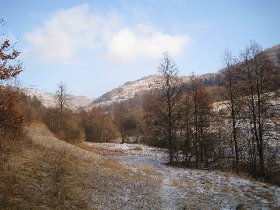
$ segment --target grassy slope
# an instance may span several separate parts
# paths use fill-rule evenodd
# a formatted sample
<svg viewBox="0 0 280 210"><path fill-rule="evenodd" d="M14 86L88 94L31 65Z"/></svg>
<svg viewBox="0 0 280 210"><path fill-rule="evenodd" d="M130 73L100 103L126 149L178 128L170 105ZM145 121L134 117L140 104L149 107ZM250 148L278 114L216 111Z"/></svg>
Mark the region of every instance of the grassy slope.
<svg viewBox="0 0 280 210"><path fill-rule="evenodd" d="M20 150L14 151L9 157L8 164L1 169L0 182L0 209L95 209L109 205L113 208L121 208L126 205L125 195L127 190L122 185L136 186L145 184L149 181L142 176L134 173L128 168L109 159L100 158L98 155L57 139L48 130L44 125L36 124L27 128L28 134L32 141L22 145ZM149 180L150 184L155 185Z"/></svg>

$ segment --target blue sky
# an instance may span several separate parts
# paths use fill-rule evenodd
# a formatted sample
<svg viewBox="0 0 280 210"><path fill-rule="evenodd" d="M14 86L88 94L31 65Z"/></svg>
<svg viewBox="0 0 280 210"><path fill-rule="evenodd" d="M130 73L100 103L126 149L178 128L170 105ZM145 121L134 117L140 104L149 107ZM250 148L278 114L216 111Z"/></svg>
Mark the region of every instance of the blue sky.
<svg viewBox="0 0 280 210"><path fill-rule="evenodd" d="M264 49L280 43L280 0L274 0L163 0L110 0L83 1L79 0L29 0L7 1L1 0L0 15L5 21L5 26L0 29L2 34L17 42L16 48L22 52L20 59L24 67L24 72L19 76L23 86L34 86L45 91L54 92L60 80L65 82L72 93L76 95L85 95L91 97L97 97L129 80L134 80L148 75L157 73L157 67L163 51L167 50L177 63L181 75L189 75L193 72L197 74L202 74L219 70L222 66L222 54L227 47L236 55L252 40L258 42Z"/></svg>

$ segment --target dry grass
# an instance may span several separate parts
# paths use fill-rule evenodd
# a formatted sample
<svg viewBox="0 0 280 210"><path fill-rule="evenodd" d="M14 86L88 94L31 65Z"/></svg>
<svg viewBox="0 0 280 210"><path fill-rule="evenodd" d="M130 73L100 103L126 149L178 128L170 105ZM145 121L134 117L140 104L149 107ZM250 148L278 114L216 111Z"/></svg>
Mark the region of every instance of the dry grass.
<svg viewBox="0 0 280 210"><path fill-rule="evenodd" d="M138 145L134 148L134 150L141 151L142 151L142 147Z"/></svg>
<svg viewBox="0 0 280 210"><path fill-rule="evenodd" d="M84 149L90 152L94 152L92 153L103 155L106 151L102 149L89 146L85 143L81 142L76 144L74 144L78 147Z"/></svg>
<svg viewBox="0 0 280 210"><path fill-rule="evenodd" d="M131 172L131 168L130 170L127 166L121 164L116 161L109 159L103 159L100 163L99 165L102 167L109 169L115 172L119 172L123 174L129 174Z"/></svg>
<svg viewBox="0 0 280 210"><path fill-rule="evenodd" d="M182 188L186 186L182 184L183 183L178 180L172 180L172 185L176 187Z"/></svg>
<svg viewBox="0 0 280 210"><path fill-rule="evenodd" d="M114 194L119 191L119 188L125 184L137 183L140 185L146 185L153 182L149 177L137 172L130 167L121 164L116 161L106 158L105 154L101 156L95 155L96 150L87 146L85 151L83 147L80 143L79 148L68 144L59 140L52 134L48 130L44 125L37 123L28 128L28 134L32 139L31 143L20 146L21 149L13 152L7 158L6 164L1 167L0 180L0 209L39 209L93 209L106 201L108 195Z"/></svg>
<svg viewBox="0 0 280 210"><path fill-rule="evenodd" d="M81 181L78 176L76 167L75 158L70 156L64 151L47 150L44 148L37 145L29 145L27 146L22 146L21 151L14 151L10 155L6 166L2 167L0 177L0 209L68 209L69 206L76 209L88 209L87 197L76 183Z"/></svg>
<svg viewBox="0 0 280 210"><path fill-rule="evenodd" d="M143 173L144 171L144 174L151 176L152 176L156 175L153 169L148 165L142 165L137 168L142 171Z"/></svg>
<svg viewBox="0 0 280 210"><path fill-rule="evenodd" d="M131 173L131 169L128 167L124 165L123 165L116 161L107 157L109 151L111 155L111 151L106 150L106 149L91 147L84 143L80 143L76 145L78 147L86 150L95 154L101 155L105 155L104 156L101 160L95 160L94 162L100 167L102 167L110 170L127 176Z"/></svg>

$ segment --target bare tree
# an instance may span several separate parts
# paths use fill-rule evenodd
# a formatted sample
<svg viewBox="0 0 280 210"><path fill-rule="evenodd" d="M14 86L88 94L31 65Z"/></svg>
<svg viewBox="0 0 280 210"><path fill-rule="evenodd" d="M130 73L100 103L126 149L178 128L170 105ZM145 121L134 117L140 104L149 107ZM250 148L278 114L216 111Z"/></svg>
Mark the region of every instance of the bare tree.
<svg viewBox="0 0 280 210"><path fill-rule="evenodd" d="M121 142L122 144L126 142L125 141L127 137L127 128L128 110L124 106L122 102L116 109L114 113L114 120L119 132L121 135Z"/></svg>
<svg viewBox="0 0 280 210"><path fill-rule="evenodd" d="M192 95L190 91L189 91L184 95L183 100L183 120L181 124L181 129L183 130L182 145L182 149L184 156L184 161L186 165L189 165L193 156L194 141L192 140L194 139L193 124L194 105Z"/></svg>
<svg viewBox="0 0 280 210"><path fill-rule="evenodd" d="M228 50L226 50L224 56L224 61L225 69L222 71L223 77L222 83L224 88L222 91L222 93L226 100L226 104L228 107L230 113L231 125L231 151L232 155L236 155L235 156L233 163L233 167L238 173L239 165L239 157L238 134L238 115L240 106L238 106L238 100L240 96L240 95L237 83L237 67L238 63L237 59L233 58L231 54Z"/></svg>
<svg viewBox="0 0 280 210"><path fill-rule="evenodd" d="M191 87L191 91L192 99L191 97L193 109L191 116L192 120L193 141L195 158L195 165L197 169L201 163L205 161L207 162L210 156L211 140L209 131L211 115L211 108L210 103L211 105L210 97L206 90L201 81L200 81L192 75Z"/></svg>
<svg viewBox="0 0 280 210"><path fill-rule="evenodd" d="M198 167L199 156L198 151L199 138L198 131L198 82L195 78L193 74L192 77L192 83L191 81L192 89L192 94L193 104L194 108L193 115L194 136L194 141L195 159L195 164L197 169Z"/></svg>
<svg viewBox="0 0 280 210"><path fill-rule="evenodd" d="M59 127L61 129L63 129L63 123L65 115L65 111L69 108L70 104L70 102L71 98L67 88L67 86L65 83L61 82L58 85L57 90L55 95L56 105L57 111L58 109Z"/></svg>
<svg viewBox="0 0 280 210"><path fill-rule="evenodd" d="M170 57L167 53L164 53L163 57L158 68L159 73L161 74L161 78L158 82L158 88L160 100L159 99L160 105L159 110L160 118L162 122L164 133L164 137L168 143L169 155L169 160L171 164L173 161L174 149L177 139L176 135L179 128L180 123L182 116L182 102L181 104L182 94L181 81L178 76L178 70L176 65L174 61Z"/></svg>

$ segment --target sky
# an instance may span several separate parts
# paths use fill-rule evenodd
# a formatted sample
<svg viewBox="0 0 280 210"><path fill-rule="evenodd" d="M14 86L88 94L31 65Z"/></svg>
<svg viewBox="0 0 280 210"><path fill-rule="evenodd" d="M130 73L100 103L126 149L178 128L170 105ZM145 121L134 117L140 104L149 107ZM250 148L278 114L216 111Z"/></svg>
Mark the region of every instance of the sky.
<svg viewBox="0 0 280 210"><path fill-rule="evenodd" d="M180 75L202 74L215 72L222 68L222 59L225 49L229 49L235 56L253 40L260 44L264 49L280 44L280 0L137 0L93 0L89 1L75 0L0 0L0 16L5 22L4 26L0 26L1 40L7 37L16 44L15 48L21 52L19 59L25 70L18 76L23 87L32 87L49 92L55 92L58 83L62 81L67 84L69 91L75 95L83 95L95 98L128 81L139 79L145 76L157 73L157 68L163 53L167 51L177 64Z"/></svg>

